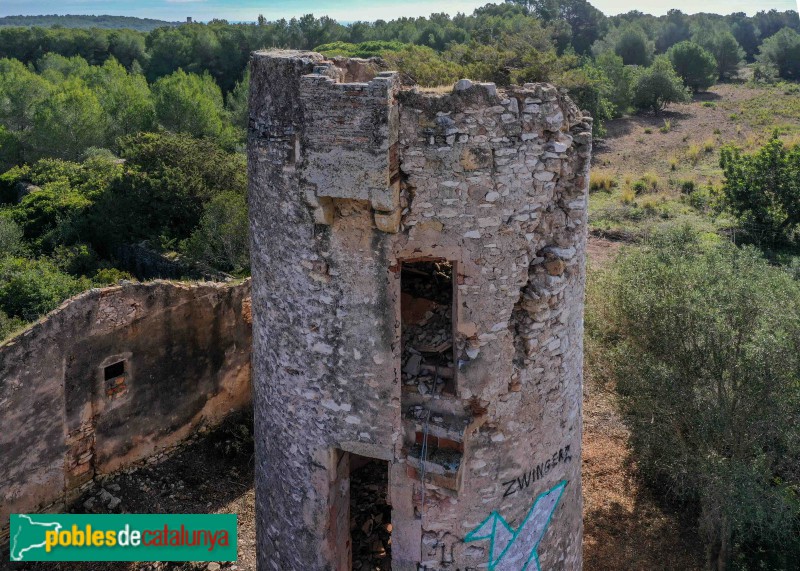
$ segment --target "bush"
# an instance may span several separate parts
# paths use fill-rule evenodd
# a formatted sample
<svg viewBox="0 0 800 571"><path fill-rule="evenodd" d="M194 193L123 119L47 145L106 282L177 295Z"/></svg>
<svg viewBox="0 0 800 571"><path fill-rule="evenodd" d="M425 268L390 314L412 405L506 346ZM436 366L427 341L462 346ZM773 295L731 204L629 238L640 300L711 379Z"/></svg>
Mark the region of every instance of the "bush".
<svg viewBox="0 0 800 571"><path fill-rule="evenodd" d="M658 115L669 103L689 101L689 95L680 78L676 73L669 60L664 56L658 56L650 68L640 70L636 75L633 87L633 105L640 110L651 110Z"/></svg>
<svg viewBox="0 0 800 571"><path fill-rule="evenodd" d="M220 270L237 274L249 273L250 262L249 257L249 248L248 215L246 199L241 193L225 192L216 197L208 204L198 227L187 240L182 243L182 249L188 257L198 263Z"/></svg>
<svg viewBox="0 0 800 571"><path fill-rule="evenodd" d="M740 249L718 240L708 241L694 231L683 229L666 236L656 234L649 247L628 251L620 260L615 271L594 286L607 293L599 314L587 316L587 331L608 345L608 369L618 385L637 463L647 481L664 495L697 510L701 532L708 546L709 569L730 569L738 545L754 565L748 568L788 569L800 545L800 506L797 498L800 428L800 284L780 268L771 267L754 249Z"/></svg>
<svg viewBox="0 0 800 571"><path fill-rule="evenodd" d="M100 268L95 274L92 279L93 284L100 286L112 285L122 280L132 280L133 278L130 273L114 268Z"/></svg>
<svg viewBox="0 0 800 571"><path fill-rule="evenodd" d="M614 117L616 110L609 96L613 88L609 79L601 69L594 65L589 64L565 72L558 81L558 85L567 89L571 97L580 108L589 112L593 119L593 134L599 137L605 134L604 122Z"/></svg>
<svg viewBox="0 0 800 571"><path fill-rule="evenodd" d="M785 28L776 34L765 40L761 46L758 61L763 67L759 69L760 78L769 78L771 71L784 79L791 80L800 80L800 34L796 31L789 28Z"/></svg>
<svg viewBox="0 0 800 571"><path fill-rule="evenodd" d="M460 79L463 73L463 67L453 62L444 60L439 54L429 47L408 45L402 50L385 54L384 59L390 68L398 70L414 82L422 86L428 86L432 87L451 84Z"/></svg>
<svg viewBox="0 0 800 571"><path fill-rule="evenodd" d="M722 148L720 162L725 178L723 188L723 194L728 205L743 221L765 235L769 239L786 239L800 223L800 156L800 145L787 149L776 133L769 142L755 154L745 155L738 149L729 146Z"/></svg>
<svg viewBox="0 0 800 571"><path fill-rule="evenodd" d="M356 44L340 41L316 46L313 51L318 52L328 57L339 56L366 58L383 55L387 52L395 52L403 50L408 45L397 41L367 41Z"/></svg>
<svg viewBox="0 0 800 571"><path fill-rule="evenodd" d="M683 41L671 47L667 54L676 72L683 80L684 84L695 92L707 89L715 83L717 76L717 69L715 57L699 45L690 41Z"/></svg>
<svg viewBox="0 0 800 571"><path fill-rule="evenodd" d="M608 79L611 86L610 92L605 95L613 105L614 109L614 117L619 117L629 112L632 102L632 88L634 77L633 67L625 66L622 58L611 52L605 52L596 57L596 65L605 75Z"/></svg>
<svg viewBox="0 0 800 571"><path fill-rule="evenodd" d="M9 257L0 261L0 310L12 317L31 321L54 309L66 299L90 287L88 280L74 278L62 272L51 262L45 259L33 260L21 258Z"/></svg>
<svg viewBox="0 0 800 571"><path fill-rule="evenodd" d="M17 318L11 318L2 311L0 311L0 342L2 342L25 325L25 321Z"/></svg>
<svg viewBox="0 0 800 571"><path fill-rule="evenodd" d="M0 258L7 256L13 256L21 254L25 249L22 230L15 222L4 216L0 216Z"/></svg>

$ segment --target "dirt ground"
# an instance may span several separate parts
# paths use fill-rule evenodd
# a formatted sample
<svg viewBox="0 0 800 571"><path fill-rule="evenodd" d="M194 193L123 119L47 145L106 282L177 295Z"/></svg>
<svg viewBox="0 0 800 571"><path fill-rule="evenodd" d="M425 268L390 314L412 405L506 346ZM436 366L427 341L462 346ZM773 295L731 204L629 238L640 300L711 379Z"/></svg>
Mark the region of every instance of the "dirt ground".
<svg viewBox="0 0 800 571"><path fill-rule="evenodd" d="M717 84L706 92L696 94L691 102L683 104L671 104L659 117L652 114L628 116L606 122L607 133L603 139L596 141L593 153L593 167L611 170L624 177L630 176L634 178L648 172L654 173L664 180L671 178L689 178L699 184L720 183L719 148L724 145L731 144L750 151L760 147L777 128L784 140L796 142L800 125L800 106L797 94L784 92L777 88L762 88L740 83ZM693 144L702 147L697 161L689 159L689 149Z"/></svg>

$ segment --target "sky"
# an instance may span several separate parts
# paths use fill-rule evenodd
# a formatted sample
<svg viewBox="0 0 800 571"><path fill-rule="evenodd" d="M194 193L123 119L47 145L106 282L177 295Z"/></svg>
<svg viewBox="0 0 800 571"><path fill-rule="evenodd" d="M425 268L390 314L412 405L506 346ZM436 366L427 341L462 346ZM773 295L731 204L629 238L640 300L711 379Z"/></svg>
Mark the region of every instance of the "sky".
<svg viewBox="0 0 800 571"><path fill-rule="evenodd" d="M471 13L475 8L486 4L488 0L405 0L401 1L381 0L115 0L0 0L0 16L15 15L70 14L102 14L135 16L182 22L190 15L197 21L206 21L216 17L236 21L254 21L260 13L270 20L313 13L317 16L327 15L344 22L359 20L391 19L403 16L425 16L433 12L445 12L452 14L459 12ZM690 14L699 11L726 14L734 12L754 13L761 10L798 10L798 0L657 0L592 0L592 4L608 15L636 10L657 15L665 14L669 9L676 8Z"/></svg>

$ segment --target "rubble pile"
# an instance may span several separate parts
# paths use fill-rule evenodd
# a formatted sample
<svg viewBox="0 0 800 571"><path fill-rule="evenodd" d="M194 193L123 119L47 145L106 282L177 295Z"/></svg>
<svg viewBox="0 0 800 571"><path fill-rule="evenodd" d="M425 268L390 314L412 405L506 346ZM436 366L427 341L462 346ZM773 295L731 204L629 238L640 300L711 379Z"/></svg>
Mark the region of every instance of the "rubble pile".
<svg viewBox="0 0 800 571"><path fill-rule="evenodd" d="M452 265L444 262L419 262L403 265L402 291L404 300L402 345L403 349L402 382L406 387L416 387L419 393L425 395L440 395L447 385L452 383L454 366L452 354Z"/></svg>
<svg viewBox="0 0 800 571"><path fill-rule="evenodd" d="M351 476L351 509L350 514L352 546L352 567L354 571L386 571L391 569L391 506L387 504L388 484L388 476L385 464L372 462L353 472Z"/></svg>

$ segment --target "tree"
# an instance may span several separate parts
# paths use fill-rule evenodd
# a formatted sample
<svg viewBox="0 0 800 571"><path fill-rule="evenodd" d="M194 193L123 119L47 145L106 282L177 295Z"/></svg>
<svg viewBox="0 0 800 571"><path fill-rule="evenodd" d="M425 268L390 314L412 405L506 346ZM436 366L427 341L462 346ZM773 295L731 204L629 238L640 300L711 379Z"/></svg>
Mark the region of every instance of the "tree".
<svg viewBox="0 0 800 571"><path fill-rule="evenodd" d="M633 85L633 106L640 110L652 110L657 116L668 104L688 101L689 95L681 79L674 70L670 61L666 56L658 56L651 67L639 70L635 77Z"/></svg>
<svg viewBox="0 0 800 571"><path fill-rule="evenodd" d="M107 141L112 142L121 136L152 130L155 125L155 109L149 86L143 76L129 73L112 57L101 66L92 66L86 74L86 83L95 94L107 115Z"/></svg>
<svg viewBox="0 0 800 571"><path fill-rule="evenodd" d="M141 65L147 65L148 57L146 50L145 35L132 30L123 29L111 32L109 39L109 51L110 55L117 59L126 69L131 70L134 62L138 62Z"/></svg>
<svg viewBox="0 0 800 571"><path fill-rule="evenodd" d="M719 80L727 80L737 75L739 66L744 58L745 54L731 32L726 30L718 29L709 33L705 32L698 32L694 37L694 41L710 52L714 56L717 63L717 72Z"/></svg>
<svg viewBox="0 0 800 571"><path fill-rule="evenodd" d="M235 137L229 128L221 90L210 75L199 76L179 70L174 73L158 80L152 88L158 120L165 128L177 132L185 132L197 137L210 137L221 141L227 145L231 145Z"/></svg>
<svg viewBox="0 0 800 571"><path fill-rule="evenodd" d="M715 83L717 76L717 67L715 57L699 45L690 41L683 41L673 46L668 50L667 54L675 70L683 80L685 85L695 92L706 89Z"/></svg>
<svg viewBox="0 0 800 571"><path fill-rule="evenodd" d="M637 26L625 26L621 31L614 45L614 52L621 57L626 65L636 65L645 66L650 64L653 52L653 44L642 29Z"/></svg>
<svg viewBox="0 0 800 571"><path fill-rule="evenodd" d="M524 5L536 16L547 23L559 20L566 22L570 27L571 44L575 52L579 54L588 53L593 43L599 39L606 30L606 18L604 14L585 0L513 0L518 4Z"/></svg>
<svg viewBox="0 0 800 571"><path fill-rule="evenodd" d="M0 123L7 127L10 131L22 132L33 128L35 107L49 95L53 88L51 84L25 67L20 61L9 59L0 59Z"/></svg>
<svg viewBox="0 0 800 571"><path fill-rule="evenodd" d="M730 28L732 33L736 40L745 52L747 60L752 62L759 45L758 35L758 31L753 20L747 17L745 13L740 12L732 14L727 17L730 23Z"/></svg>
<svg viewBox="0 0 800 571"><path fill-rule="evenodd" d="M609 370L622 397L622 409L631 430L631 442L643 477L664 496L688 506L687 513L699 513L699 527L707 546L708 569L732 570L734 556L750 559L741 569L791 569L800 549L800 507L796 491L800 481L800 319L800 284L782 269L770 266L753 247L741 249L727 243L711 242L687 228L677 233L654 237L647 247L628 250L613 273L596 286L603 290L602 314L587 316L587 329L610 344L606 353Z"/></svg>
<svg viewBox="0 0 800 571"><path fill-rule="evenodd" d="M144 239L155 239L175 243L188 237L199 223L206 204L221 192L232 191L242 196L246 194L246 160L243 153L228 153L213 139L197 139L185 134L161 133L141 133L121 139L121 156L126 159L127 176L99 201L92 215L98 223L104 220L113 221L104 225L105 232L93 239L93 246L101 253L107 246L103 242L119 242L117 234Z"/></svg>
<svg viewBox="0 0 800 571"><path fill-rule="evenodd" d="M800 34L789 28L783 28L781 31L770 37L761 45L758 59L759 63L774 67L781 78L789 80L800 80Z"/></svg>
<svg viewBox="0 0 800 571"><path fill-rule="evenodd" d="M243 194L230 191L225 191L212 199L207 205L199 224L190 237L181 244L181 248L188 257L196 262L219 270L236 274L249 273L250 262L249 255L249 228L247 204L246 198Z"/></svg>
<svg viewBox="0 0 800 571"><path fill-rule="evenodd" d="M600 68L611 84L611 89L606 95L609 100L614 106L614 117L619 117L628 112L632 104L632 89L634 78L634 68L624 65L622 58L611 52L605 52L595 58L596 65Z"/></svg>
<svg viewBox="0 0 800 571"><path fill-rule="evenodd" d="M227 95L226 102L226 106L229 114L234 125L242 130L246 130L248 126L248 105L250 78L250 72L248 68L241 82L237 82L233 90Z"/></svg>
<svg viewBox="0 0 800 571"><path fill-rule="evenodd" d="M27 140L32 148L33 155L37 157L51 156L72 160L78 159L88 147L106 147L107 116L96 95L78 79L72 79L64 82L59 88L40 103L35 110L33 127Z"/></svg>
<svg viewBox="0 0 800 571"><path fill-rule="evenodd" d="M603 136L605 132L604 123L615 115L615 107L609 96L614 88L612 82L600 67L592 63L586 63L584 66L567 71L558 79L558 85L568 89L570 96L581 109L589 112L593 119L593 133L597 136Z"/></svg>
<svg viewBox="0 0 800 571"><path fill-rule="evenodd" d="M742 154L740 150L732 147L722 148L720 162L725 178L723 188L724 197L731 208L751 229L751 234L757 236L761 234L770 239L787 239L800 222L800 145L787 149L776 135L760 150L752 155Z"/></svg>
<svg viewBox="0 0 800 571"><path fill-rule="evenodd" d="M775 34L785 27L790 27L796 31L800 31L800 18L797 11L789 10L780 13L777 9L772 9L768 11L760 11L754 15L753 19L760 33L760 38L763 41Z"/></svg>
<svg viewBox="0 0 800 571"><path fill-rule="evenodd" d="M671 9L667 14L666 21L661 28L658 33L655 45L657 50L662 53L667 51L671 47L680 42L687 40L691 37L691 32L688 25L687 16L677 9Z"/></svg>

